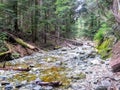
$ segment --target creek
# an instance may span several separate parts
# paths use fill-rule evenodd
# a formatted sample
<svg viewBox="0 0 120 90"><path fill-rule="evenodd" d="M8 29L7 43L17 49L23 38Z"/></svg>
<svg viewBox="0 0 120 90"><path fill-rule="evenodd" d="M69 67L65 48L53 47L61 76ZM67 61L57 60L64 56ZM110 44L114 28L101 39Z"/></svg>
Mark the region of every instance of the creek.
<svg viewBox="0 0 120 90"><path fill-rule="evenodd" d="M6 66L20 68L30 68L32 69L28 72L22 72L10 70L8 70L10 71L0 70L0 90L107 90L107 88L115 86L118 88L120 88L120 77L116 74L112 73L111 67L109 65L109 60L111 59L103 60L101 59L99 55L98 55L94 46L94 43L90 41L85 41L82 46L72 46L72 48L67 47L63 47L57 50L50 51L42 53L35 53L29 56L25 56L25 57L13 60L6 63ZM49 85L44 86L33 83L37 81L42 82L53 82L58 81L62 83L62 85L58 87L54 87ZM4 82L4 86L3 84Z"/></svg>

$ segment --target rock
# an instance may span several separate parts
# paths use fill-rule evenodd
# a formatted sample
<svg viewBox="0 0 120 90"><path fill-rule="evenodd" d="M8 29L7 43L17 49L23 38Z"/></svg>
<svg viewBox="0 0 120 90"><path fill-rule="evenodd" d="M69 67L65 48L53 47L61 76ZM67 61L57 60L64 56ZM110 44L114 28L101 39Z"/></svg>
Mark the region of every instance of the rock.
<svg viewBox="0 0 120 90"><path fill-rule="evenodd" d="M76 56L74 56L73 59L78 59L78 57Z"/></svg>
<svg viewBox="0 0 120 90"><path fill-rule="evenodd" d="M20 83L24 85L27 84L27 80L23 81Z"/></svg>
<svg viewBox="0 0 120 90"><path fill-rule="evenodd" d="M107 80L103 80L105 81L101 81L102 86L109 87L111 86L111 83Z"/></svg>
<svg viewBox="0 0 120 90"><path fill-rule="evenodd" d="M18 84L14 87L16 88L20 88L24 85L22 84Z"/></svg>
<svg viewBox="0 0 120 90"><path fill-rule="evenodd" d="M95 65L99 65L101 63L97 60L93 60L92 59L91 64Z"/></svg>
<svg viewBox="0 0 120 90"><path fill-rule="evenodd" d="M83 55L84 54L86 53L83 51L79 52L78 53Z"/></svg>
<svg viewBox="0 0 120 90"><path fill-rule="evenodd" d="M36 65L33 64L30 64L29 67L32 68Z"/></svg>
<svg viewBox="0 0 120 90"><path fill-rule="evenodd" d="M113 72L117 72L120 71L120 41L119 41L113 46L112 51L112 57L110 63L111 68L112 67Z"/></svg>
<svg viewBox="0 0 120 90"><path fill-rule="evenodd" d="M44 87L44 90L53 90L53 87L51 86L48 86Z"/></svg>
<svg viewBox="0 0 120 90"><path fill-rule="evenodd" d="M10 84L5 86L5 90L12 90L13 89L13 85Z"/></svg>
<svg viewBox="0 0 120 90"><path fill-rule="evenodd" d="M107 90L107 87L103 86L99 86L94 90Z"/></svg>
<svg viewBox="0 0 120 90"><path fill-rule="evenodd" d="M35 83L39 81L42 81L38 78L36 78Z"/></svg>
<svg viewBox="0 0 120 90"><path fill-rule="evenodd" d="M8 77L6 76L0 76L0 81L6 80Z"/></svg>
<svg viewBox="0 0 120 90"><path fill-rule="evenodd" d="M103 61L100 61L101 64L104 64L109 65Z"/></svg>
<svg viewBox="0 0 120 90"><path fill-rule="evenodd" d="M32 89L34 90L42 90L42 87L37 85L37 86Z"/></svg>
<svg viewBox="0 0 120 90"><path fill-rule="evenodd" d="M96 80L92 83L96 84L100 81Z"/></svg>
<svg viewBox="0 0 120 90"><path fill-rule="evenodd" d="M62 65L64 63L61 61L56 61L56 65Z"/></svg>
<svg viewBox="0 0 120 90"><path fill-rule="evenodd" d="M97 53L92 53L91 51L90 55L89 53L87 58L95 58L96 54Z"/></svg>
<svg viewBox="0 0 120 90"><path fill-rule="evenodd" d="M1 85L8 85L11 84L7 81L3 81L2 80Z"/></svg>
<svg viewBox="0 0 120 90"><path fill-rule="evenodd" d="M62 48L61 51L67 51L67 48Z"/></svg>
<svg viewBox="0 0 120 90"><path fill-rule="evenodd" d="M35 71L39 70L39 68L32 68L31 70Z"/></svg>
<svg viewBox="0 0 120 90"><path fill-rule="evenodd" d="M112 67L113 72L117 72L120 71L120 57L114 60L111 60L110 63L111 69Z"/></svg>

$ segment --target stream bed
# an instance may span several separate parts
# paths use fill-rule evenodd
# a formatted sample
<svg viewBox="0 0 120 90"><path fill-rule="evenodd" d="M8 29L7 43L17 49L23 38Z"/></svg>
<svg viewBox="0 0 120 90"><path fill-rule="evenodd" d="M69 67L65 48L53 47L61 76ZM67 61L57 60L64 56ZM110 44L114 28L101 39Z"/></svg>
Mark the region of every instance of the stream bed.
<svg viewBox="0 0 120 90"><path fill-rule="evenodd" d="M118 74L113 73L109 65L109 59L107 60L102 60L99 55L98 55L94 46L93 42L89 41L85 41L82 46L72 46L72 48L66 47L61 48L57 50L50 51L43 53L37 53L33 54L30 56L26 56L22 58L16 59L12 61L7 62L6 65L6 66L18 68L31 68L31 70L27 72L24 72L9 70L10 71L0 70L0 90L108 90L108 88L116 88L119 90L120 90L120 75ZM39 85L35 83L39 81L40 82L56 82L58 81L62 83L62 85L58 87L56 87L49 85Z"/></svg>

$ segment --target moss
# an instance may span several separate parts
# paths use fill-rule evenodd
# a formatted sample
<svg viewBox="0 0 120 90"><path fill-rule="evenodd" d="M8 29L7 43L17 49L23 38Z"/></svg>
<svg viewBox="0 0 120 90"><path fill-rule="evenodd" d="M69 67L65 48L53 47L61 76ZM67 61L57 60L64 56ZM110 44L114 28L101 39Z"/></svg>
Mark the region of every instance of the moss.
<svg viewBox="0 0 120 90"><path fill-rule="evenodd" d="M97 47L98 51L98 52L101 56L102 59L105 59L110 57L111 55L112 46L114 41L114 38L109 38L107 39L101 43L102 44Z"/></svg>
<svg viewBox="0 0 120 90"><path fill-rule="evenodd" d="M53 67L46 69L40 72L42 73L40 77L41 80L47 82L58 81L62 82L62 85L67 86L70 84L70 80L66 77L66 73L64 72L65 70L65 68L53 66Z"/></svg>
<svg viewBox="0 0 120 90"><path fill-rule="evenodd" d="M9 81L14 81L15 80L22 81L27 80L28 82L32 81L36 79L36 75L35 74L31 74L27 72L23 72L18 74L17 74L12 77L14 78L10 78Z"/></svg>

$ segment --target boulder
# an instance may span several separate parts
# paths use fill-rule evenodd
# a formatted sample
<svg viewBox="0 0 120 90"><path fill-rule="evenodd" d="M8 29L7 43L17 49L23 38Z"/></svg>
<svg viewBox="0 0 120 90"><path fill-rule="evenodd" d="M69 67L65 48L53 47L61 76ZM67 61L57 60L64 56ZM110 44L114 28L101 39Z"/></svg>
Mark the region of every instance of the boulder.
<svg viewBox="0 0 120 90"><path fill-rule="evenodd" d="M112 60L110 61L110 65L111 67L113 72L119 72L120 70L120 57L114 60Z"/></svg>
<svg viewBox="0 0 120 90"><path fill-rule="evenodd" d="M113 72L119 72L120 70L120 41L116 43L112 49L112 57L110 63L111 69L112 67Z"/></svg>

